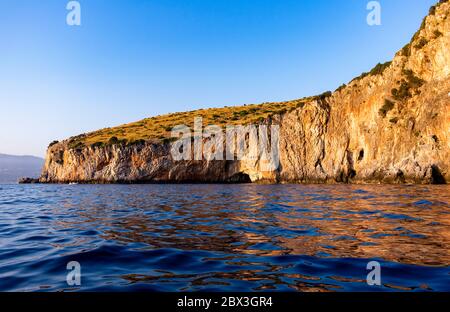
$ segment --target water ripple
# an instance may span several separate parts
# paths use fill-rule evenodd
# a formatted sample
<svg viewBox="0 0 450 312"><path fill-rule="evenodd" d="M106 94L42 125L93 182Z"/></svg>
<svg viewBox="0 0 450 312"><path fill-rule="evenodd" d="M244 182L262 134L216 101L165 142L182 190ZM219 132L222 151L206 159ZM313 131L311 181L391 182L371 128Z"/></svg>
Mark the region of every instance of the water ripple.
<svg viewBox="0 0 450 312"><path fill-rule="evenodd" d="M140 291L144 290L167 291L437 291L450 291L450 205L450 186L444 186L255 185L1 185L0 193L0 291ZM374 259L382 264L382 286L374 288L366 284L366 264ZM66 284L66 264L71 261L79 261L82 267L82 285L74 288Z"/></svg>

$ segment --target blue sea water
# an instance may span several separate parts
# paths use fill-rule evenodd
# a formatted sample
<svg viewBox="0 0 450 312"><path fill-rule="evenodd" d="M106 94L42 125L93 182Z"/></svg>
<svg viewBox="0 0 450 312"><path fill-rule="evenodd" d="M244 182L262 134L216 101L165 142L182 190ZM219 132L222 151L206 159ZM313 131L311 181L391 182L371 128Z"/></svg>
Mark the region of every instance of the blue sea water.
<svg viewBox="0 0 450 312"><path fill-rule="evenodd" d="M14 185L0 185L0 291L450 291L450 186L279 185ZM77 260L81 267L81 286L69 286L66 281L67 263ZM369 261L378 261L381 266L381 286L369 286L365 280L369 271L366 267Z"/></svg>

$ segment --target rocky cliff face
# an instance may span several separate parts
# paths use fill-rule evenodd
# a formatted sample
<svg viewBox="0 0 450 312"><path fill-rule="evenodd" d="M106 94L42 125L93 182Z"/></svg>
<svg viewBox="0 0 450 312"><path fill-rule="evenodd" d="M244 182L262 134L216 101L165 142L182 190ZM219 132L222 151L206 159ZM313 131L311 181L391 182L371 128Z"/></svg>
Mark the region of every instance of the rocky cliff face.
<svg viewBox="0 0 450 312"><path fill-rule="evenodd" d="M279 150L280 164L277 169L269 172L262 170L262 159L247 157L240 161L215 160L211 161L174 161L171 155L169 143L142 142L132 145L120 144L98 147L69 148L69 141L60 142L49 147L40 182L188 182L245 182L252 181L314 183L445 183L450 177L450 1L442 1L430 14L410 43L397 53L392 62L377 66L371 73L363 75L326 97L316 98L303 106L264 122L280 125Z"/></svg>

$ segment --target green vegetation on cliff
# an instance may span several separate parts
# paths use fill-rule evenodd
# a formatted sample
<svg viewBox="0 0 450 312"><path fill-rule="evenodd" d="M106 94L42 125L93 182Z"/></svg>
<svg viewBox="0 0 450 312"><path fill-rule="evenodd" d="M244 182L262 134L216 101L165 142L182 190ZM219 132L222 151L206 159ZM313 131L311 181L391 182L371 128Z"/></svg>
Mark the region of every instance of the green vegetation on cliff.
<svg viewBox="0 0 450 312"><path fill-rule="evenodd" d="M218 108L202 109L186 112L179 112L147 118L139 121L115 127L107 128L74 137L69 140L69 147L74 149L81 148L85 146L99 147L107 145L124 144L137 144L153 140L157 142L169 142L172 128L178 125L185 125L189 127L193 127L194 117L203 117L203 126L212 125L218 125L224 127L228 125L238 125L259 124L272 117L278 115L303 107L306 103L314 99L322 99L332 94L326 92L316 97L309 97L290 101L247 105Z"/></svg>
<svg viewBox="0 0 450 312"><path fill-rule="evenodd" d="M140 144L146 141L150 141L168 143L171 139L171 131L175 126L184 125L193 128L194 117L203 117L203 126L212 125L218 125L224 127L228 125L237 125L260 124L274 116L283 114L305 106L309 102L313 100L323 100L333 94L330 92L326 92L318 96L304 98L290 101L234 106L220 108L202 109L186 112L179 112L147 118L139 121L115 127L107 128L70 138L68 146L72 149L80 149L84 147L98 147L121 144L125 145ZM390 91L390 99L386 99L383 106L379 110L379 115L384 118L396 105L411 98L425 82L411 70L404 68L399 80ZM434 38L429 36L425 38L422 31L426 26L427 16L423 21L421 27L412 38L410 43L405 46L397 55L409 57L412 49L421 49L429 44L429 41L443 36L442 32L435 28L432 34ZM391 66L392 62L379 63L368 72L362 74L354 79L349 83L356 82L370 76L381 76ZM431 8L428 17L435 15L440 6L450 0L441 0ZM336 91L346 90L347 85L343 84ZM54 141L50 146L58 142Z"/></svg>

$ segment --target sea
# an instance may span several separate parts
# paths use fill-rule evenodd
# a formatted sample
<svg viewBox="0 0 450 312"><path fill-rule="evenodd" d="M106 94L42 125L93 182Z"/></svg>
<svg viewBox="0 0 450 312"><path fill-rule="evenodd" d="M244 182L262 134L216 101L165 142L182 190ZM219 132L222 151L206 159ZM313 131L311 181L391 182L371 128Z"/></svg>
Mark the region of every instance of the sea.
<svg viewBox="0 0 450 312"><path fill-rule="evenodd" d="M266 291L301 292L393 292L450 291L450 185L283 185L229 184L69 185L33 185L1 184L0 189L0 291L65 291L69 292L80 291L157 291L262 292Z"/></svg>

